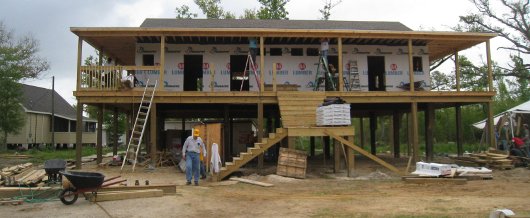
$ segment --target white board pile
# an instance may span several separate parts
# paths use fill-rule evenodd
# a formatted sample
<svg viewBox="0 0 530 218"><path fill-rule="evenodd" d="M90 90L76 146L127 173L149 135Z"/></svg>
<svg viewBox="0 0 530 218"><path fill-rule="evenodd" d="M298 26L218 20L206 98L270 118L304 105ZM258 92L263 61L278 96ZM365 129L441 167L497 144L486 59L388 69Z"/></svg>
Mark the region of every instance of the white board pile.
<svg viewBox="0 0 530 218"><path fill-rule="evenodd" d="M350 104L330 104L332 105L322 106L317 108L316 113L316 122L317 126L324 126L347 125L351 125L350 108Z"/></svg>
<svg viewBox="0 0 530 218"><path fill-rule="evenodd" d="M473 180L492 179L492 170L484 167L464 167L453 164L445 164L433 163L417 162L415 171L410 173L418 177L427 178L449 178Z"/></svg>
<svg viewBox="0 0 530 218"><path fill-rule="evenodd" d="M410 174L422 176L437 176L435 177L449 175L451 174L451 165L447 164L432 163L418 162L416 164L416 170Z"/></svg>

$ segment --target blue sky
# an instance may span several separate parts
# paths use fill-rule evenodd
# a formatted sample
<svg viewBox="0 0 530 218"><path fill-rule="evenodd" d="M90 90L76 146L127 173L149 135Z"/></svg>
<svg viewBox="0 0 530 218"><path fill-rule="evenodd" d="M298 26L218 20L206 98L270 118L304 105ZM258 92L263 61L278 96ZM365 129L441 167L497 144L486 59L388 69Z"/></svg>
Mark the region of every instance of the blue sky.
<svg viewBox="0 0 530 218"><path fill-rule="evenodd" d="M76 102L72 92L75 88L76 74L77 37L68 29L72 27L138 27L145 18L170 18L175 17L175 7L182 5L189 5L192 11L199 14L199 18L204 18L197 6L190 0L117 0L113 1L105 0L93 0L89 1L73 0L48 0L44 1L32 0L1 0L0 20L18 36L30 34L40 41L40 56L45 57L50 63L51 69L43 74L40 78L25 81L25 83L47 88L51 88L51 77L55 75L57 92L72 104ZM447 31L458 23L458 16L473 11L474 7L469 1L460 0L344 0L341 4L332 10L331 20L370 21L398 21L415 30L428 30ZM324 0L291 0L287 5L290 20L310 20L319 19L320 15L318 11L323 6ZM259 3L255 0L220 0L224 9L234 12L237 16L241 15L246 8L259 8ZM474 57L476 61L480 62L480 54L485 55L485 46L480 46L468 50L465 54ZM83 59L95 51L86 43L83 47ZM502 63L506 56L494 51L492 58ZM491 42L494 49L504 42L498 37ZM451 70L450 64L444 69Z"/></svg>

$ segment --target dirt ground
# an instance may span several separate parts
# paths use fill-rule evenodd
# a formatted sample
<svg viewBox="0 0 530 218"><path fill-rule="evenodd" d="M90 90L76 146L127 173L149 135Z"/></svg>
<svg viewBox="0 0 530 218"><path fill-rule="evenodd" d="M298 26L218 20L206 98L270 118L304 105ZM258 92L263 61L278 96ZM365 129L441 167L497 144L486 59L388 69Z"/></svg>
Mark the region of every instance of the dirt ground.
<svg viewBox="0 0 530 218"><path fill-rule="evenodd" d="M263 187L231 181L225 181L217 183L201 180L200 186L185 186L185 175L173 167L156 168L153 172L140 169L133 173L123 173L122 177L128 178L131 186L137 178L142 183L148 179L152 185L161 184L177 184L177 194L161 197L92 203L81 198L73 205L65 206L59 200L42 203L25 203L19 206L7 205L0 206L1 217L181 217L487 217L494 209L507 208L519 215L530 215L530 170L526 168L517 168L510 170L494 170L494 179L469 181L464 185L448 184L410 184L402 182L400 177L372 161L359 156L356 160L356 169L354 177L346 177L345 172L333 173L329 159L325 167L321 159L311 160L309 165L306 179L295 179L274 175L275 168L272 164L265 169L266 176L259 176L250 168L243 171L246 178L274 184L274 187ZM119 175L119 167L103 169L97 169L94 164L86 164L83 171L99 171L108 176ZM396 159L383 158L401 169L406 169L407 158ZM447 162L446 158L436 162Z"/></svg>

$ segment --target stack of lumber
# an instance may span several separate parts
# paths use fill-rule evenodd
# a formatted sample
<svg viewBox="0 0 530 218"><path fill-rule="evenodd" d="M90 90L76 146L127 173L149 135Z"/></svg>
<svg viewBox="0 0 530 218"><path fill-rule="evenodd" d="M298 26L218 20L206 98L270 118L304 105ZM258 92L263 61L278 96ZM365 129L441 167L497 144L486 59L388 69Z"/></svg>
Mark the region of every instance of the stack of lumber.
<svg viewBox="0 0 530 218"><path fill-rule="evenodd" d="M6 167L1 170L0 175L0 184L10 184L13 177L26 171L32 167L34 165L31 163L24 163L26 164L21 164L9 167Z"/></svg>
<svg viewBox="0 0 530 218"><path fill-rule="evenodd" d="M503 153L494 151L495 150L489 150L491 151L470 154L469 157L453 157L456 164L464 166L477 167L481 167L486 166L497 169L513 169L514 165L513 161L508 154Z"/></svg>
<svg viewBox="0 0 530 218"><path fill-rule="evenodd" d="M19 185L34 186L38 184L45 178L46 174L45 170L43 169L39 169L35 170L32 170L25 175L15 180L15 185Z"/></svg>

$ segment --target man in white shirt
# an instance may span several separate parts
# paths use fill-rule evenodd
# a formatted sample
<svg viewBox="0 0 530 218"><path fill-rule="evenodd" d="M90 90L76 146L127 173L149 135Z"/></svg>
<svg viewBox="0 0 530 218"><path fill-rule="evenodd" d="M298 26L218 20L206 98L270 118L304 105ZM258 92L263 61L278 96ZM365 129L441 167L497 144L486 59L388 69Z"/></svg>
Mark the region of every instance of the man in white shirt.
<svg viewBox="0 0 530 218"><path fill-rule="evenodd" d="M201 150L199 149L203 149L204 156L206 156L206 149L204 144L202 140L199 136L199 132L198 128L193 130L193 135L188 137L185 142L182 150L183 152L183 158L186 162L186 185L191 185L192 175L194 178L194 183L197 187L199 179L200 161L199 157Z"/></svg>

